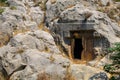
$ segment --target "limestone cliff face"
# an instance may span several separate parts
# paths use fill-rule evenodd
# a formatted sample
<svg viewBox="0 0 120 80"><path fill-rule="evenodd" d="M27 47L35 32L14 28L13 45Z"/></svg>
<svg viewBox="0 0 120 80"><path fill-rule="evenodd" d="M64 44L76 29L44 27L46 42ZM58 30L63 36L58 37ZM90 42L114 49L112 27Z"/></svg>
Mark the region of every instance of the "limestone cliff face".
<svg viewBox="0 0 120 80"><path fill-rule="evenodd" d="M18 79L27 80L98 80L94 76L95 74L99 75L99 79L104 80L108 80L109 74L108 74L102 70L92 67L80 64L75 64L64 55L55 43L54 40L53 36L59 35L54 32L54 30L58 28L57 27L58 20L85 20L85 19L89 20L93 20L95 21L94 30L96 31L108 39L111 44L115 43L116 42L120 42L120 31L119 24L120 18L119 13L120 9L119 7L119 3L115 3L111 0L7 0L7 6L0 6L0 60L0 80L4 79L7 80L14 80ZM116 6L113 16L111 16L110 11L111 13L110 9L114 5ZM103 65L101 61L97 66L102 65ZM105 11L106 7L109 12ZM86 15L90 13L92 15ZM101 74L105 74L103 75L101 77Z"/></svg>

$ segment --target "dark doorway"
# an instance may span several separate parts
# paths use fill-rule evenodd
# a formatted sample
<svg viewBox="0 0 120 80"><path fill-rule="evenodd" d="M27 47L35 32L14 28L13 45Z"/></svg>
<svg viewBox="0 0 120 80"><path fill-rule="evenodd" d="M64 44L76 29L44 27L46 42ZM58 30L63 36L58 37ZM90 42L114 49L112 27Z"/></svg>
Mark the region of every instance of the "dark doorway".
<svg viewBox="0 0 120 80"><path fill-rule="evenodd" d="M75 39L74 50L74 58L77 59L81 59L82 56L81 55L83 50L82 39L78 38Z"/></svg>

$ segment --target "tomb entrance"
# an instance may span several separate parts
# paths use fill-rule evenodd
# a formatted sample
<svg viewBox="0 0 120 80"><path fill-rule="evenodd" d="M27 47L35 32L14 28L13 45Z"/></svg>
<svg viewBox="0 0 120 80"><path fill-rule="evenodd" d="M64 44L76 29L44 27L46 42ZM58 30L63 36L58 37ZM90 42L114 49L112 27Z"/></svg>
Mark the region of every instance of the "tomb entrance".
<svg viewBox="0 0 120 80"><path fill-rule="evenodd" d="M95 31L90 30L92 31L86 30L82 31L71 31L71 55L73 59L77 59L84 60L88 61L94 59L94 55L93 46L94 45L93 42L93 32Z"/></svg>

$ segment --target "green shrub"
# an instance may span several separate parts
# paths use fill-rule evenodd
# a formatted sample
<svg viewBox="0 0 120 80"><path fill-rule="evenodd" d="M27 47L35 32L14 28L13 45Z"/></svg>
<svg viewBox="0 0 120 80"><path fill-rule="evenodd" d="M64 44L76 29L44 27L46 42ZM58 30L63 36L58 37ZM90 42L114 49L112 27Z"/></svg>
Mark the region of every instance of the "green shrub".
<svg viewBox="0 0 120 80"><path fill-rule="evenodd" d="M112 80L116 80L114 76L113 76L109 79Z"/></svg>
<svg viewBox="0 0 120 80"><path fill-rule="evenodd" d="M115 68L114 66L116 65L120 65L120 43L116 43L113 45L115 46L108 49L109 53L113 53L112 54L110 57L111 60L113 60L113 63L111 64L107 64L104 66L104 70L108 72L110 72L116 69Z"/></svg>
<svg viewBox="0 0 120 80"><path fill-rule="evenodd" d="M0 6L5 6L3 7L9 6L9 3L8 5L7 0L0 0Z"/></svg>
<svg viewBox="0 0 120 80"><path fill-rule="evenodd" d="M4 11L4 9L2 8L0 8L0 13L1 15Z"/></svg>
<svg viewBox="0 0 120 80"><path fill-rule="evenodd" d="M120 43L115 43L115 46L111 48L109 48L110 53L114 53L115 54L110 56L110 57L113 61L114 64L120 64Z"/></svg>
<svg viewBox="0 0 120 80"><path fill-rule="evenodd" d="M6 2L8 0L0 0L0 2Z"/></svg>
<svg viewBox="0 0 120 80"><path fill-rule="evenodd" d="M120 2L120 0L115 0L113 1Z"/></svg>
<svg viewBox="0 0 120 80"><path fill-rule="evenodd" d="M115 69L111 66L114 64L107 64L104 66L104 70L108 72L110 72Z"/></svg>

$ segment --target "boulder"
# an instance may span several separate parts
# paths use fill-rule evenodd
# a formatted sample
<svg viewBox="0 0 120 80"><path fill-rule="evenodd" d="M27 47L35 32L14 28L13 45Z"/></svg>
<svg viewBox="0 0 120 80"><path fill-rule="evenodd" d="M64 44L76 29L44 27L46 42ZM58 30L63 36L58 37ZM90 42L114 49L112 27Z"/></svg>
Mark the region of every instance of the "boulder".
<svg viewBox="0 0 120 80"><path fill-rule="evenodd" d="M98 78L101 80L103 79L103 80L107 80L109 76L110 77L111 76L103 71L93 67L87 66L85 65L74 64L74 65L71 65L71 72L73 77L75 78L75 80L98 80ZM99 73L101 73L101 76L98 77L98 78L95 78L93 79L93 76L98 75ZM103 76L104 76L104 77ZM91 78L92 77L92 78Z"/></svg>
<svg viewBox="0 0 120 80"><path fill-rule="evenodd" d="M91 77L89 80L109 80L106 74L101 72L102 73L98 73Z"/></svg>
<svg viewBox="0 0 120 80"><path fill-rule="evenodd" d="M23 48L28 49L37 49L41 51L46 51L54 53L59 53L59 51L56 46L53 38L50 34L41 30L35 30L37 31L29 32L24 33L26 34L22 33L21 33L13 37L8 44L14 47L20 47L21 50L22 48L25 49Z"/></svg>
<svg viewBox="0 0 120 80"><path fill-rule="evenodd" d="M52 4L52 0L48 0L48 2L46 4L46 21L49 22L57 18L59 18L59 16L61 13L63 11L74 6L78 1L76 0L57 0L53 3Z"/></svg>
<svg viewBox="0 0 120 80"><path fill-rule="evenodd" d="M36 80L39 78L41 78L40 75L40 74L44 75L41 77L48 76L50 77L50 79L54 80L58 79L56 80L62 80L60 79L64 78L66 71L66 67L70 65L70 61L69 60L65 58L60 55L56 54L52 54L45 52L41 52L35 49L30 49L23 52L24 53L20 53L12 54L14 53L9 53L9 57L8 54L6 58L5 57L3 58L2 56L2 64L3 68L2 70L4 69L5 70L7 74L3 74L8 76L6 77L9 78L13 80L19 79L23 79ZM22 65L26 65L26 67L21 67ZM19 55L18 57L16 56ZM14 60L13 58L14 56ZM8 57L8 61L7 59Z"/></svg>

